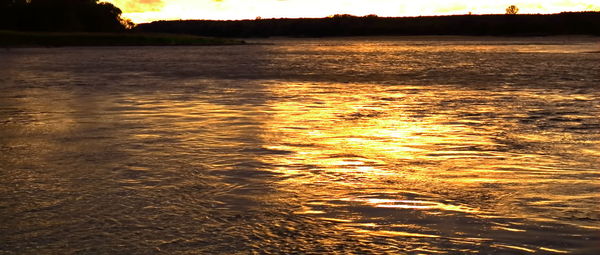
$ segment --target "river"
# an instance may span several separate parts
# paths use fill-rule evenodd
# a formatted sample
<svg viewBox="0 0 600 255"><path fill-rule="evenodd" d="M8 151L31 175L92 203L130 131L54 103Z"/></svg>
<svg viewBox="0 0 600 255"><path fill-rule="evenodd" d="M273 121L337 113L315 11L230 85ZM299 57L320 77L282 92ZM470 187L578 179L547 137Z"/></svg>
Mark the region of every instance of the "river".
<svg viewBox="0 0 600 255"><path fill-rule="evenodd" d="M117 47L0 49L0 254L410 254L598 254L600 248L600 42L594 37L511 38L425 37L367 37L322 39L267 39L256 45L200 47Z"/></svg>

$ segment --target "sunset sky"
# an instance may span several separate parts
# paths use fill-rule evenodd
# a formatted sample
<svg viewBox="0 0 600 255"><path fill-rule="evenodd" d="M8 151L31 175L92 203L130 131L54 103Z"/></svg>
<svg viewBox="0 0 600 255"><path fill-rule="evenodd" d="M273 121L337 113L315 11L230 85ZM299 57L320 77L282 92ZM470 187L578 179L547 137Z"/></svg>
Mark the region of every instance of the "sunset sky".
<svg viewBox="0 0 600 255"><path fill-rule="evenodd" d="M381 16L409 16L432 15L466 14L470 12L474 14L504 13L507 6L514 4L520 9L520 13L556 13L566 11L600 11L600 0L420 0L416 1L412 0L104 0L114 4L123 10L125 18L129 18L138 23L160 20L187 19L253 19L259 16L263 18L298 17L324 17L336 14L344 14L361 15L375 14Z"/></svg>

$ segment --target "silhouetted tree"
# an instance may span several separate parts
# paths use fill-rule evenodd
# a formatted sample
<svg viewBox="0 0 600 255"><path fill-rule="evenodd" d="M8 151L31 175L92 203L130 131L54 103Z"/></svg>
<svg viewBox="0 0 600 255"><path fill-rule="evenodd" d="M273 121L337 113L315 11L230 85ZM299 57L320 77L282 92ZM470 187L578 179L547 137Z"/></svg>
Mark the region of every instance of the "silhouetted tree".
<svg viewBox="0 0 600 255"><path fill-rule="evenodd" d="M516 15L518 13L519 9L514 5L509 5L511 6L507 7L506 12L507 15Z"/></svg>
<svg viewBox="0 0 600 255"><path fill-rule="evenodd" d="M100 2L97 0L0 0L0 29L26 30L47 31L75 31L98 32L122 31L131 23L121 18L121 10L110 3Z"/></svg>

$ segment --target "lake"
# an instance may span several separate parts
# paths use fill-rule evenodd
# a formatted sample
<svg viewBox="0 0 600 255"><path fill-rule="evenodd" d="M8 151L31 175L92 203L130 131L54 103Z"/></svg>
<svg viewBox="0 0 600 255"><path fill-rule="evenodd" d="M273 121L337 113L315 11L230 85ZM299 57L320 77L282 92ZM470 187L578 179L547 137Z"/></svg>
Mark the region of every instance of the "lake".
<svg viewBox="0 0 600 255"><path fill-rule="evenodd" d="M501 38L434 37L369 37L321 39L266 39L255 45L202 47L120 47L0 49L0 254L392 254L599 254L600 248L600 40L590 37Z"/></svg>

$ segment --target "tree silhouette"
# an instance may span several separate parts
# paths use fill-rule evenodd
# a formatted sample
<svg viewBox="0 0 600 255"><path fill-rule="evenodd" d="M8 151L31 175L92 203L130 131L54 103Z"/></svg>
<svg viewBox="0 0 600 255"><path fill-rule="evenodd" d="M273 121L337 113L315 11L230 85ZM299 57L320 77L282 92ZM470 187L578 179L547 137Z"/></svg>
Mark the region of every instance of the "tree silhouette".
<svg viewBox="0 0 600 255"><path fill-rule="evenodd" d="M519 11L518 7L517 7L514 5L510 5L506 10L506 14L509 15L516 15Z"/></svg>
<svg viewBox="0 0 600 255"><path fill-rule="evenodd" d="M123 31L126 27L132 24L121 18L121 10L110 3L100 2L97 0L0 0L0 29L45 31L71 31L102 32Z"/></svg>

